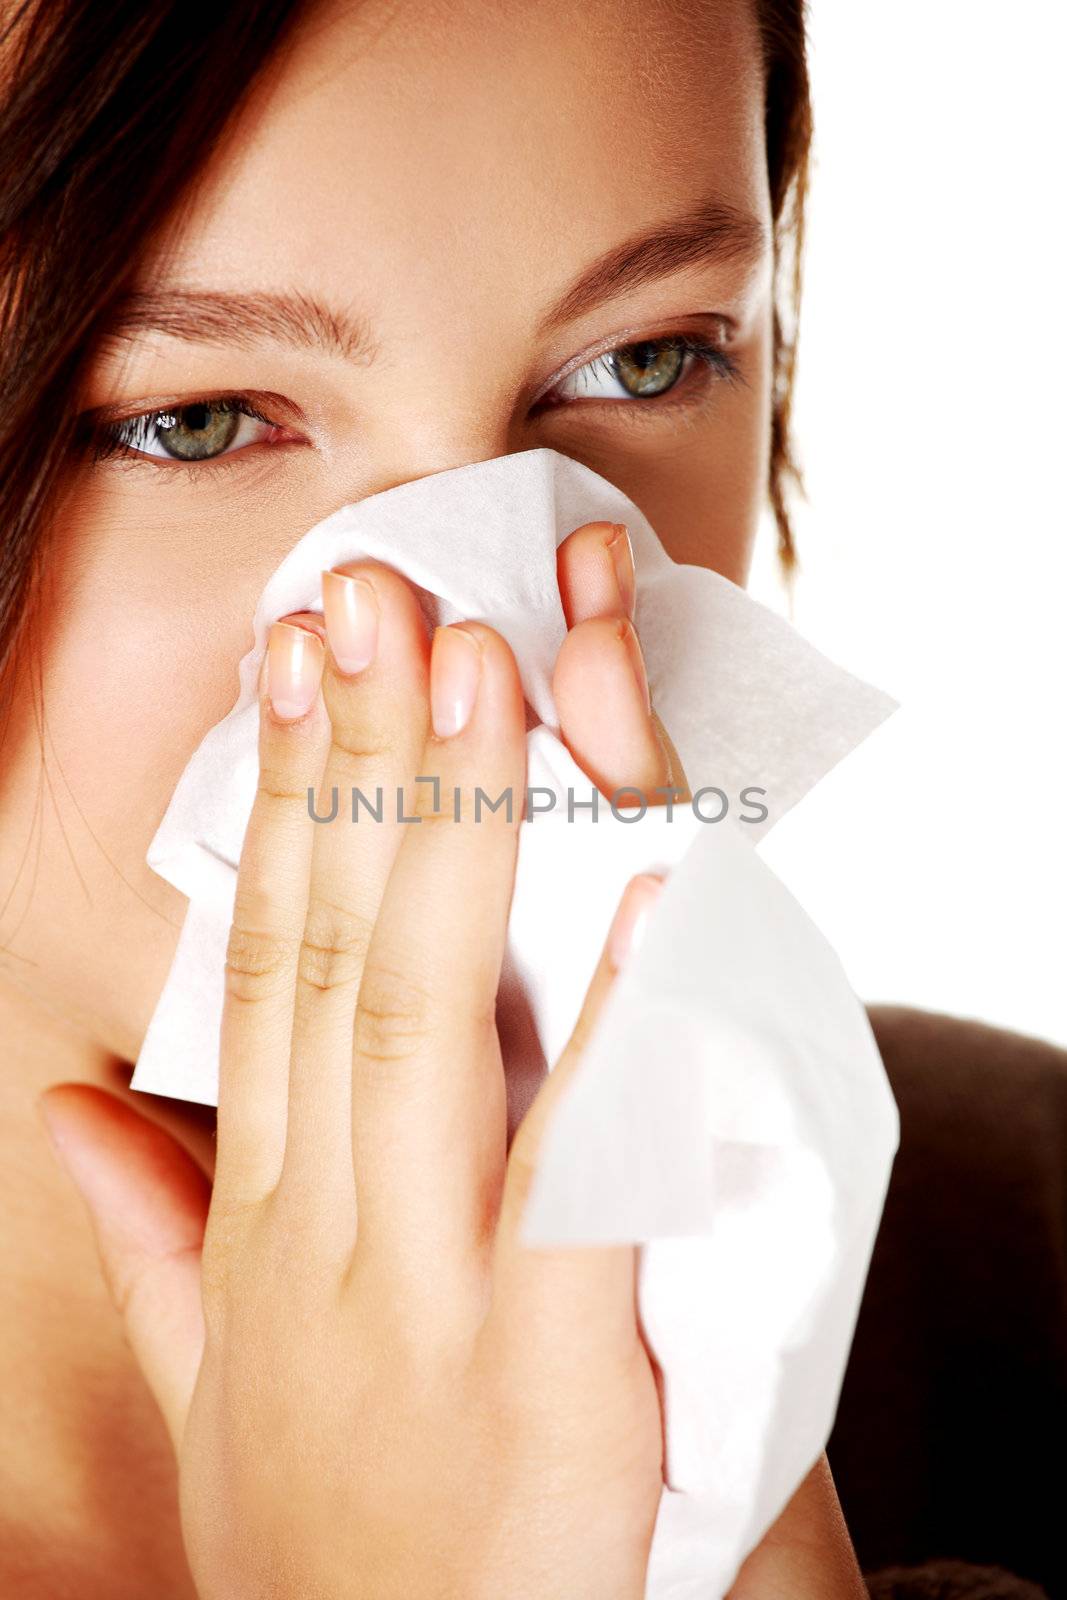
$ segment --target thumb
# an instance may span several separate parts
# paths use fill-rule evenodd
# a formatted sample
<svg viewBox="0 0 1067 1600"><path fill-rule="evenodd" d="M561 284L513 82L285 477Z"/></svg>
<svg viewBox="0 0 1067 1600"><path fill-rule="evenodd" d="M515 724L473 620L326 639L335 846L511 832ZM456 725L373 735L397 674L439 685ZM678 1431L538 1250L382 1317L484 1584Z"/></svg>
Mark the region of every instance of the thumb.
<svg viewBox="0 0 1067 1600"><path fill-rule="evenodd" d="M204 1334L200 1287L200 1256L211 1190L208 1178L186 1150L170 1134L112 1094L89 1085L67 1084L49 1088L37 1102L57 1156L77 1187L90 1213L107 1287L124 1323L127 1339L163 1415L176 1451L180 1442L203 1350Z"/></svg>

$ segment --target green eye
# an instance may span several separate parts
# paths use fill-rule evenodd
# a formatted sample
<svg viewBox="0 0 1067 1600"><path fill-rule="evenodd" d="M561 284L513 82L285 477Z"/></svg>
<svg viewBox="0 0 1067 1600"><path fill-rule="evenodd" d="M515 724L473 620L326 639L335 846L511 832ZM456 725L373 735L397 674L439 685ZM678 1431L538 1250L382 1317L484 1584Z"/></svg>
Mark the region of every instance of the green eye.
<svg viewBox="0 0 1067 1600"><path fill-rule="evenodd" d="M98 458L120 451L161 460L197 463L236 453L247 445L277 441L281 430L240 397L220 397L215 399L196 400L180 406L148 412L119 422L102 424L93 435L93 449Z"/></svg>
<svg viewBox="0 0 1067 1600"><path fill-rule="evenodd" d="M675 341L660 340L643 342L612 352L608 359L615 375L628 394L641 397L658 395L667 391L677 382L685 366L686 349Z"/></svg>
<svg viewBox="0 0 1067 1600"><path fill-rule="evenodd" d="M182 460L204 460L221 454L232 444L241 422L241 415L236 409L218 404L201 403L183 407L180 411L156 413L151 420L156 439L166 454Z"/></svg>
<svg viewBox="0 0 1067 1600"><path fill-rule="evenodd" d="M598 401L611 402L652 401L664 396L677 387L680 393L693 388L687 381L702 364L708 379L731 379L737 376L737 366L721 346L697 335L684 333L637 341L605 352L570 373L550 393L546 403L557 405L570 401Z"/></svg>

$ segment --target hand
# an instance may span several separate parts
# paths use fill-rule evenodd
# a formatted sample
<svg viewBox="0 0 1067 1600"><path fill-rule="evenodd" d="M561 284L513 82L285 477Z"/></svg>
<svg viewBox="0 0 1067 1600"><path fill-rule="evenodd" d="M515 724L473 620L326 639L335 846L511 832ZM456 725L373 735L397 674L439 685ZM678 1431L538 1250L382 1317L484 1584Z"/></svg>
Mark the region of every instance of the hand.
<svg viewBox="0 0 1067 1600"><path fill-rule="evenodd" d="M385 568L355 567L375 605L345 614L345 583L329 583L330 636L349 673L323 654L321 618L298 617L274 636L274 683L290 712L315 695L309 714L281 720L263 705L260 791L241 861L223 1036L215 1191L179 1144L119 1099L82 1085L59 1086L44 1097L54 1139L91 1209L108 1283L178 1452L183 1524L194 1574L203 1599L256 1597L528 1596L640 1596L661 1481L661 1422L651 1369L634 1322L633 1250L535 1251L518 1246L517 1228L550 1107L569 1076L654 882L637 879L625 899L571 1044L506 1150L502 1072L491 1018L514 860L515 826L488 814L480 824L313 826L306 815L305 789L326 767L321 792L407 785L415 773L439 772L446 816L449 787L522 785L522 707L513 660L501 639L475 624L436 647L433 675L412 592ZM559 583L570 629L552 683L568 747L602 789L686 784L671 743L649 706L632 614L633 580L626 537L595 523L560 546ZM811 1595L839 1595L840 1515L825 1482L814 1499L806 1486L740 1573L735 1600L803 1594L811 1559L822 1561ZM428 729L430 699L443 728L465 698L461 671L448 689L448 656L477 667L476 699L464 729L437 737Z"/></svg>
<svg viewBox="0 0 1067 1600"><path fill-rule="evenodd" d="M636 879L624 901L571 1044L506 1149L504 1081L494 1019L524 781L524 707L515 661L499 635L476 622L438 632L430 654L414 592L391 571L367 562L327 583L328 653L321 618L297 617L273 629L261 711L260 786L241 858L223 1018L215 1188L162 1130L103 1092L73 1086L49 1092L51 1125L94 1213L106 1269L134 1351L159 1402L177 1450L183 1530L194 1580L204 1600L451 1597L640 1596L661 1485L661 1420L653 1372L635 1323L633 1247L555 1251L522 1247L516 1234L549 1111L574 1067L654 880ZM420 824L311 822L307 786L329 793L402 789ZM452 822L452 791L469 801L477 784L492 796L511 786L517 808ZM434 796L417 774L440 777L440 814L431 819Z"/></svg>

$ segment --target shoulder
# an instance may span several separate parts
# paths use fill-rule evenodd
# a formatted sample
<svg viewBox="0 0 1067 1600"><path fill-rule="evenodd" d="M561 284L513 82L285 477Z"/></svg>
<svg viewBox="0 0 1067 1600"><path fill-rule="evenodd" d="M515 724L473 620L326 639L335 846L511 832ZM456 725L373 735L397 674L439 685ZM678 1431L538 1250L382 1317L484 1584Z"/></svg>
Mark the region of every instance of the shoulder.
<svg viewBox="0 0 1067 1600"><path fill-rule="evenodd" d="M900 1113L900 1138L828 1454L873 1600L1034 1600L1067 1593L1061 1484L1048 1470L1067 1429L1067 1051L1049 1042L970 1020L898 1006L871 1005L868 1014ZM936 1552L965 1559L921 1565Z"/></svg>
<svg viewBox="0 0 1067 1600"><path fill-rule="evenodd" d="M868 1013L899 1113L900 1135L868 1285L868 1314L898 1321L897 1307L907 1304L912 1332L937 1325L944 1347L974 1348L980 1341L989 1360L1041 1359L1062 1374L1067 1372L1067 1190L1067 1051L1049 1042L969 1020L894 1006L871 1006ZM1027 1325L1028 1356L1018 1345L1017 1325Z"/></svg>
<svg viewBox="0 0 1067 1600"><path fill-rule="evenodd" d="M1067 1050L1047 1041L973 1020L899 1005L871 1004L866 1009L883 1057L905 1066L909 1061L936 1059L950 1068L1008 1067L1030 1073L1063 1072L1067 1065Z"/></svg>
<svg viewBox="0 0 1067 1600"><path fill-rule="evenodd" d="M979 1567L957 1561L938 1561L918 1567L890 1568L865 1576L871 1600L1048 1600L1045 1590L1000 1568Z"/></svg>
<svg viewBox="0 0 1067 1600"><path fill-rule="evenodd" d="M902 1155L908 1144L927 1145L969 1132L992 1141L1005 1157L1014 1149L1057 1165L1067 1158L1067 1050L1044 1040L971 1020L899 1006L870 1005L867 1013L900 1111Z"/></svg>

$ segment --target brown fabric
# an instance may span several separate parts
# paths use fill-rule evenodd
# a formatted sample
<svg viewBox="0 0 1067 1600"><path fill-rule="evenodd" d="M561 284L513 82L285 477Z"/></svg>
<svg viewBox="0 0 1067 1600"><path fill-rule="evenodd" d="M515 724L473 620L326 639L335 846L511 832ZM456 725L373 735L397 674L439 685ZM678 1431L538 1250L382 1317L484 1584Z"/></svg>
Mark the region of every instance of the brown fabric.
<svg viewBox="0 0 1067 1600"><path fill-rule="evenodd" d="M1046 1043L957 1019L879 1005L869 1013L901 1115L901 1139L828 1454L864 1572L950 1560L1004 1570L1045 1589L1052 1600L1067 1596L1067 1066L1067 1053ZM882 1578L870 1578L875 1595L1027 1596L1029 1589L937 1588L885 1586Z"/></svg>
<svg viewBox="0 0 1067 1600"><path fill-rule="evenodd" d="M868 1578L868 1587L872 1600L1048 1600L1046 1591L999 1568L980 1567L954 1562L936 1562L917 1568L890 1568Z"/></svg>

